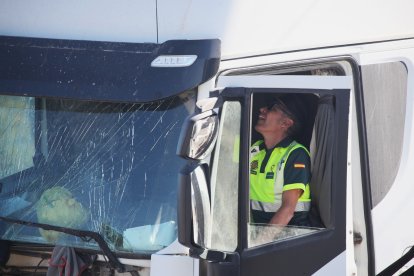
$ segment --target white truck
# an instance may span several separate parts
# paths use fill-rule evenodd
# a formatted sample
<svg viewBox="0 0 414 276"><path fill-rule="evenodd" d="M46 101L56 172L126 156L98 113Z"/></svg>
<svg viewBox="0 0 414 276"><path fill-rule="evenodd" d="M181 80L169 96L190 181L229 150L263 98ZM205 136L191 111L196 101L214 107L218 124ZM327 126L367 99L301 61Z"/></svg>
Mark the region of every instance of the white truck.
<svg viewBox="0 0 414 276"><path fill-rule="evenodd" d="M0 265L1 275L43 274L66 257L86 264L66 263L66 267L94 275L250 275L412 275L414 250L413 194L414 156L414 1L391 1L237 1L145 0L95 1L2 0L0 4ZM320 221L314 228L254 224L250 219L249 195L250 147L258 138L254 126L259 108L280 94L295 94L306 100L308 119L297 139L310 149L312 162L311 214Z"/></svg>

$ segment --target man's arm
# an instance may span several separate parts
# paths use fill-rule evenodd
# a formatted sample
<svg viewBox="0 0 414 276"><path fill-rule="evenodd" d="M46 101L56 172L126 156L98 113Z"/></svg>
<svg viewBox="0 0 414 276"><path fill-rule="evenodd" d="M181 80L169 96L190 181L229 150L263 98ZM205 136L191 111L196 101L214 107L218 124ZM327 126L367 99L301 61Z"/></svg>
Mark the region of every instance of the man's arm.
<svg viewBox="0 0 414 276"><path fill-rule="evenodd" d="M275 224L283 226L287 225L292 218L293 217L297 202L303 192L303 190L299 189L291 189L293 190L288 190L283 192L282 195L282 204L278 211L277 210L269 223L271 224Z"/></svg>
<svg viewBox="0 0 414 276"><path fill-rule="evenodd" d="M281 207L275 213L269 223L272 224L277 224L283 226L287 225L293 216L299 199L305 191L305 186L310 180L310 158L308 153L302 148L297 148L291 152L286 162L286 165L284 171L284 190L282 194L282 198Z"/></svg>

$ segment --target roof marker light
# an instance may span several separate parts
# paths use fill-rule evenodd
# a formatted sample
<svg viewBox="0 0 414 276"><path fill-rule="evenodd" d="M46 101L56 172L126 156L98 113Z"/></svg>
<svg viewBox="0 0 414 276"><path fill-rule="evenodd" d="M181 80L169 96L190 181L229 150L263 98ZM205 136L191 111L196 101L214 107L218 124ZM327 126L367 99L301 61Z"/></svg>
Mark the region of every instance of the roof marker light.
<svg viewBox="0 0 414 276"><path fill-rule="evenodd" d="M194 63L197 58L197 55L161 55L152 61L151 66L152 67L186 67L190 66Z"/></svg>

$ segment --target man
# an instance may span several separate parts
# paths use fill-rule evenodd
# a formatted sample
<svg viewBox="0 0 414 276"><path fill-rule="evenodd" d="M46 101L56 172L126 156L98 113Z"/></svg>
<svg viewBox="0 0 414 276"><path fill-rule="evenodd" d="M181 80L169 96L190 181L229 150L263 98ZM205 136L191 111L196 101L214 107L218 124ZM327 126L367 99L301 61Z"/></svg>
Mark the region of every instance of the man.
<svg viewBox="0 0 414 276"><path fill-rule="evenodd" d="M287 225L310 226L308 215L311 200L309 184L310 180L310 160L309 153L304 146L291 139L300 129L301 120L305 119L303 103L297 95L284 95L276 99L267 107L262 107L255 127L256 131L262 135L264 139L255 143L251 148L250 173L250 198L253 223L265 223L281 225Z"/></svg>

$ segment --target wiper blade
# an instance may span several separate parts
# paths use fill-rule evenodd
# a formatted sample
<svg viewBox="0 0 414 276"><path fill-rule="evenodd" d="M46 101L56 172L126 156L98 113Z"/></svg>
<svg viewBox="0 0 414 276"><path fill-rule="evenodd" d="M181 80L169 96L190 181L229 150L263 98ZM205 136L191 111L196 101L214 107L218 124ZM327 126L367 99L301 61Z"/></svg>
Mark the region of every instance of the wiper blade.
<svg viewBox="0 0 414 276"><path fill-rule="evenodd" d="M45 230L51 230L64 233L71 235L76 236L83 238L89 238L95 240L104 254L108 257L108 260L112 267L121 273L127 272L125 266L120 262L115 253L112 252L107 243L102 236L98 233L91 231L77 230L69 228L62 227L45 224L25 221L4 217L0 216L0 220L10 223L24 225L32 227L36 227L41 228Z"/></svg>

